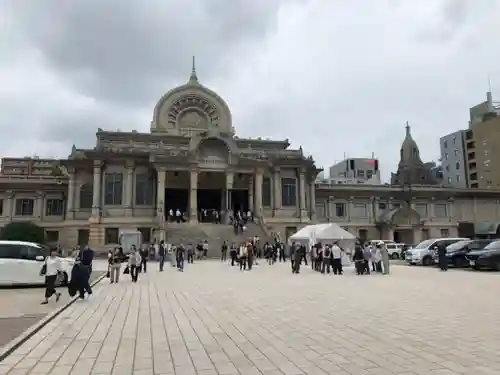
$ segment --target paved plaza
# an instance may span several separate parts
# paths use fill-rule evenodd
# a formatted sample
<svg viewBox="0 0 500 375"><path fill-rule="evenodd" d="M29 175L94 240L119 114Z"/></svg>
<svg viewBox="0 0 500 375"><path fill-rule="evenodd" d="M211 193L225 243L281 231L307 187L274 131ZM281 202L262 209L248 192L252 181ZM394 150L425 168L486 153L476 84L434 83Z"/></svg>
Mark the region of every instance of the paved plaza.
<svg viewBox="0 0 500 375"><path fill-rule="evenodd" d="M188 266L183 274L168 268L161 274L152 267L147 275L140 275L139 284L132 284L128 277L113 286L106 280L97 285L92 299L75 303L0 364L0 374L16 375L69 374L165 375L262 374L269 375L330 374L363 375L402 374L500 374L500 301L497 297L500 275L495 273L452 271L446 273L420 267L393 266L391 276L355 276L350 268L344 276L323 276L304 268L299 276L291 274L289 264L261 265L250 272L243 272L215 261L207 261Z"/></svg>

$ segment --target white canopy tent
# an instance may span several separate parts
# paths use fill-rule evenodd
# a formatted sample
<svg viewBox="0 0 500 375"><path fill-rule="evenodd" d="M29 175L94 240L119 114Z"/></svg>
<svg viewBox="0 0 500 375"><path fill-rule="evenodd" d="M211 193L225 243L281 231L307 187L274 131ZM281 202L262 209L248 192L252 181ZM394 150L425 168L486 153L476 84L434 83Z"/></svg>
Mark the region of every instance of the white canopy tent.
<svg viewBox="0 0 500 375"><path fill-rule="evenodd" d="M337 243L340 247L344 249L347 254L353 254L356 237L335 223L325 223L323 224L309 225L303 228L289 238L290 240L305 244L309 248L314 244L321 242L325 244L330 244ZM344 257L344 262L348 263L348 257Z"/></svg>
<svg viewBox="0 0 500 375"><path fill-rule="evenodd" d="M329 223L325 224L309 225L301 229L290 237L290 241L294 241L306 244L310 247L317 242L316 237L317 233L318 233L329 226Z"/></svg>

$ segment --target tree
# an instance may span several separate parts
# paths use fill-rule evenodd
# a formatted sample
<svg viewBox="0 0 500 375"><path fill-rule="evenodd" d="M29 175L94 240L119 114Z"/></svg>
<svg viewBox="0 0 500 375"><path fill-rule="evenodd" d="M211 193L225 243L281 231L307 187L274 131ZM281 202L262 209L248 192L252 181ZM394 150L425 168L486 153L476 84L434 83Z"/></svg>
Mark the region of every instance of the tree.
<svg viewBox="0 0 500 375"><path fill-rule="evenodd" d="M4 226L0 231L0 240L24 241L37 243L41 244L45 244L46 240L45 235L45 231L43 228L32 222L26 221L21 222L12 222Z"/></svg>

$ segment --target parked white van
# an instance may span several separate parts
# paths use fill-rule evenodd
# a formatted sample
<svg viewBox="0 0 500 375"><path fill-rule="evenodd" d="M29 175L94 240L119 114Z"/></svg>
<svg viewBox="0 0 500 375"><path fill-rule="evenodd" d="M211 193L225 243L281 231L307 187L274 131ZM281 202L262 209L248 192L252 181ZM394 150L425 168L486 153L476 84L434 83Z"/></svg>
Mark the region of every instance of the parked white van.
<svg viewBox="0 0 500 375"><path fill-rule="evenodd" d="M411 265L421 265L428 266L434 264L433 257L434 251L437 250L440 245L444 243L445 247L459 241L468 240L468 238L435 238L422 241L416 246L411 249L407 250L405 257L406 262Z"/></svg>
<svg viewBox="0 0 500 375"><path fill-rule="evenodd" d="M45 282L45 276L40 276L40 271L47 256L50 250L46 246L30 242L16 241L0 241L0 286L30 285L43 285ZM56 285L64 285L68 283L71 275L71 270L74 264L74 260L67 258L60 258L63 270L62 277L56 281Z"/></svg>

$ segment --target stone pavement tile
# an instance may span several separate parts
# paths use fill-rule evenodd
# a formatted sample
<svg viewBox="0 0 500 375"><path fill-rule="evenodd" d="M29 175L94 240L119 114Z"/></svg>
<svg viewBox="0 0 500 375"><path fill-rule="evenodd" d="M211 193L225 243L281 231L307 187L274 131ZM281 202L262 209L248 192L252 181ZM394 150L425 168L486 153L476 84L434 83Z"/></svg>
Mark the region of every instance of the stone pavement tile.
<svg viewBox="0 0 500 375"><path fill-rule="evenodd" d="M71 374L126 374L140 371L146 374L191 374L232 373L293 375L312 374L387 374L430 375L444 373L478 374L500 373L500 360L498 356L498 339L500 332L500 302L493 301L485 308L477 309L487 297L483 292L496 287L497 278L495 274L459 272L440 273L433 269L402 267L395 267L390 277L355 277L349 270L340 278L317 275L306 267L299 277L289 272L289 265L259 266L246 274L218 262L199 262L187 267L185 273L171 272L158 273L153 269L135 285L126 278L118 285L100 284L90 300L77 302L34 336L4 363L0 364L0 374L16 375L34 368L40 369L39 375L49 367L54 371L72 368ZM456 284L464 285L461 293L468 298L457 299L453 291Z"/></svg>

